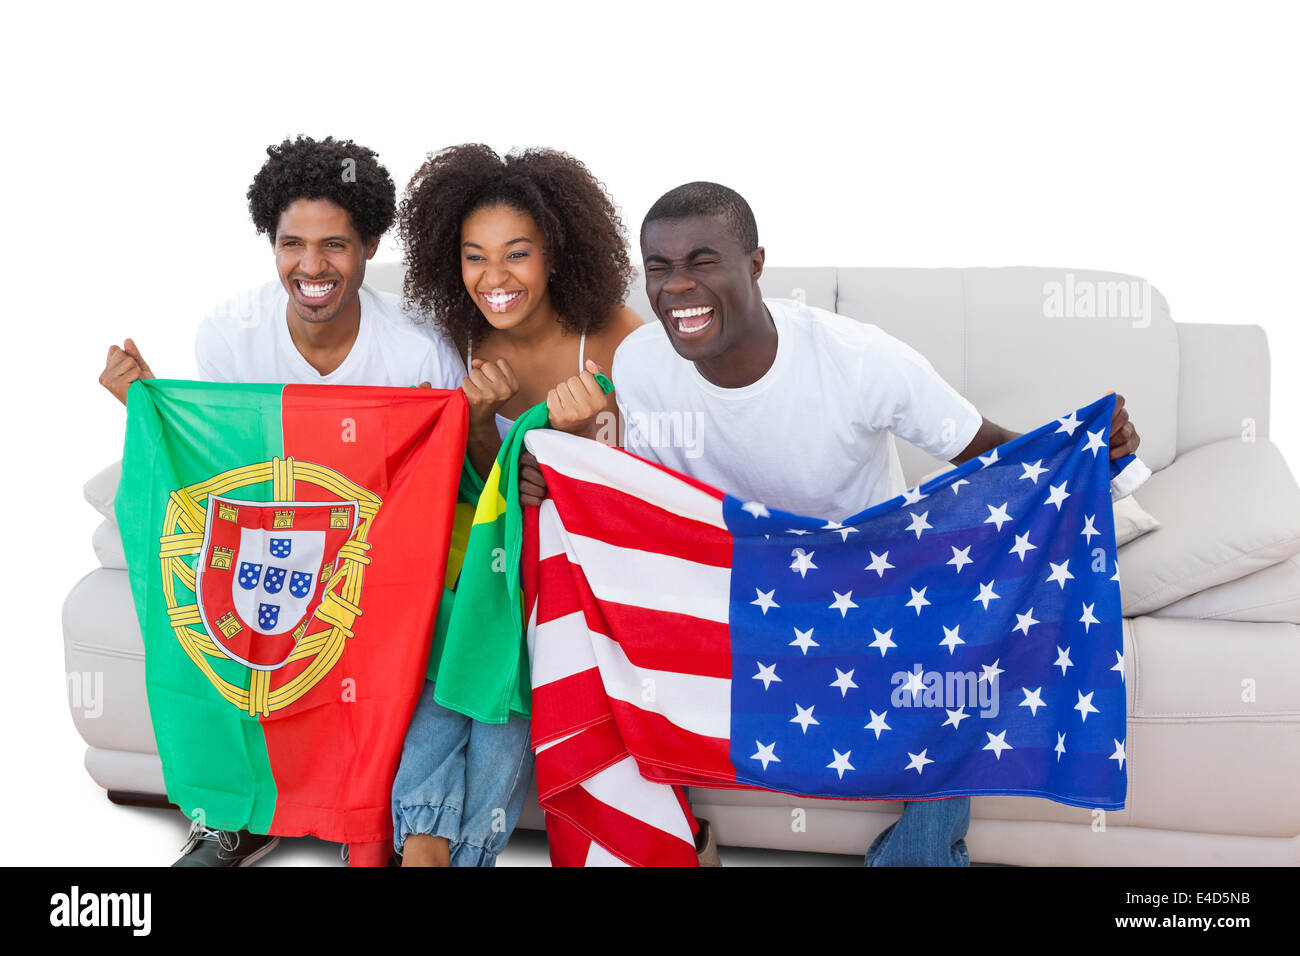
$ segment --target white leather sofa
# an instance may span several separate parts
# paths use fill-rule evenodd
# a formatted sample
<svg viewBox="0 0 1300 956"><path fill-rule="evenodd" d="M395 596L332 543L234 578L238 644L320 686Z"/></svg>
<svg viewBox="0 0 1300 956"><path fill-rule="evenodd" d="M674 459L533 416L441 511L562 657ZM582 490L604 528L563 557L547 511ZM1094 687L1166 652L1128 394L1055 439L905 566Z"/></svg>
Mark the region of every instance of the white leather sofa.
<svg viewBox="0 0 1300 956"><path fill-rule="evenodd" d="M975 798L968 844L972 860L991 863L1087 865L1300 864L1300 489L1269 437L1269 354L1263 330L1253 325L1175 324L1160 293L1133 276L1035 268L975 269L770 268L761 282L767 296L795 298L875 324L915 347L988 418L1016 431L1028 430L1111 389L1122 393L1142 438L1140 455L1155 474L1135 497L1161 525L1118 550L1125 619L1129 789L1125 810L1103 814L1024 797ZM102 713L92 718L73 699L72 716L88 746L85 763L92 777L118 802L166 803L144 692L143 653L111 509L115 465L87 484L87 497L105 516L92 541L101 566L77 583L63 607L68 672L102 682ZM901 812L899 803L799 800L776 794L698 789L689 793L697 814L712 820L720 844L858 855ZM909 485L943 464L899 440L900 459ZM377 288L400 291L401 266L381 263L368 270L368 281ZM653 316L639 288L630 301L645 319ZM520 825L540 828L542 816L533 803Z"/></svg>

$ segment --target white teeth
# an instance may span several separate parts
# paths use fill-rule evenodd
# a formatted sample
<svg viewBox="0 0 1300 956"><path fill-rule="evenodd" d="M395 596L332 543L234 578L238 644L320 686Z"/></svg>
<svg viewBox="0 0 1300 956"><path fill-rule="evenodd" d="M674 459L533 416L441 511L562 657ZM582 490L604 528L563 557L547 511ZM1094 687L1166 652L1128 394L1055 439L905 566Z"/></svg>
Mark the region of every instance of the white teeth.
<svg viewBox="0 0 1300 956"><path fill-rule="evenodd" d="M300 289L304 296L311 298L318 298L323 297L329 293L335 287L336 283L332 282L316 285L305 283L300 280L298 284Z"/></svg>
<svg viewBox="0 0 1300 956"><path fill-rule="evenodd" d="M491 292L483 294L492 311L499 312L505 311L507 307L523 294L520 290L509 292L499 289L495 289Z"/></svg>
<svg viewBox="0 0 1300 956"><path fill-rule="evenodd" d="M669 311L672 317L677 319L690 318L696 317L712 311L712 307L703 306L686 309L674 309Z"/></svg>

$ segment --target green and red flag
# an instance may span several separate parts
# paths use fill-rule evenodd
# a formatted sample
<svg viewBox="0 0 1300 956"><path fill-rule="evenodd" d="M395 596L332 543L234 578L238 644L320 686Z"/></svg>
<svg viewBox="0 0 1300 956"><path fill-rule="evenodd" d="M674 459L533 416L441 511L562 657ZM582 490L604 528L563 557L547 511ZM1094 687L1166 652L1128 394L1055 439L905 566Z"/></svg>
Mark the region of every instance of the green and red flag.
<svg viewBox="0 0 1300 956"><path fill-rule="evenodd" d="M391 840L391 789L408 723L421 692L441 593L467 431L467 406L461 391L369 387L221 384L147 379L129 389L127 437L116 510L145 648L147 694L169 799L210 827L362 844Z"/></svg>

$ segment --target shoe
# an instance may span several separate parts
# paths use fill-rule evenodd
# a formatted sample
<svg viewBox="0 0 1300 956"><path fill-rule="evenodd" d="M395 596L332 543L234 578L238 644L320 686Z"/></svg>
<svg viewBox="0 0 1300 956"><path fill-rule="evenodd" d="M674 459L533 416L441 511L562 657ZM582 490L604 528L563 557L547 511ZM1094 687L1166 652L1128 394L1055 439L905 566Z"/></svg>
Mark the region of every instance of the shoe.
<svg viewBox="0 0 1300 956"><path fill-rule="evenodd" d="M234 831L217 830L201 825L197 820L192 824L186 844L182 848L182 856L172 865L176 867L237 867L250 866L275 848L281 840L278 836L255 834L246 830Z"/></svg>
<svg viewBox="0 0 1300 956"><path fill-rule="evenodd" d="M718 850L711 823L703 819L698 819L699 829L695 838L699 867L719 867L723 866Z"/></svg>

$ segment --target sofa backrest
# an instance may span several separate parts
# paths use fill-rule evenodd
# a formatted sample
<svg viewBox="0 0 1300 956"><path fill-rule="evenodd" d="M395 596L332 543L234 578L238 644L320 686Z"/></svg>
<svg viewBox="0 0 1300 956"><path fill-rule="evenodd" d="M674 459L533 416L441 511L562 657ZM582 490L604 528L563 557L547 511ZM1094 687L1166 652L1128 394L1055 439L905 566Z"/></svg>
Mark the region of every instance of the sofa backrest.
<svg viewBox="0 0 1300 956"><path fill-rule="evenodd" d="M1258 409L1260 436L1267 430L1267 348L1257 327L1189 326L1193 330L1216 329L1209 342L1233 342L1255 371L1244 373L1239 391L1251 395L1207 427L1180 428L1180 332L1161 293L1140 277L1099 271L1029 267L987 268L896 268L770 267L759 281L765 297L792 298L876 325L925 354L939 373L990 419L1014 431L1025 431L1092 401L1112 389L1122 394L1142 437L1140 456L1155 471L1167 466L1178 451L1231 434L1237 406ZM898 438L899 455L909 484L944 464ZM367 282L374 287L400 293L403 270L400 263L376 263L367 268ZM647 321L653 317L639 277L627 302ZM1206 334L1194 335L1201 355L1207 348ZM1261 406L1258 382L1261 360L1265 380Z"/></svg>

